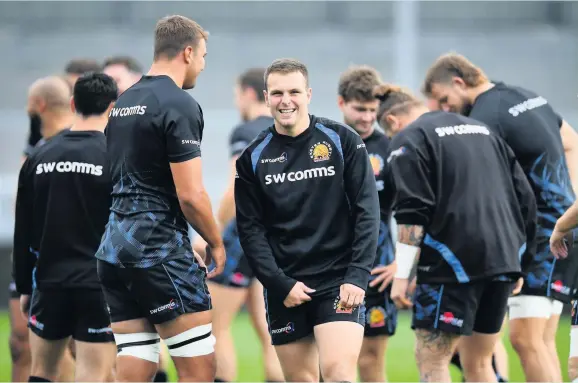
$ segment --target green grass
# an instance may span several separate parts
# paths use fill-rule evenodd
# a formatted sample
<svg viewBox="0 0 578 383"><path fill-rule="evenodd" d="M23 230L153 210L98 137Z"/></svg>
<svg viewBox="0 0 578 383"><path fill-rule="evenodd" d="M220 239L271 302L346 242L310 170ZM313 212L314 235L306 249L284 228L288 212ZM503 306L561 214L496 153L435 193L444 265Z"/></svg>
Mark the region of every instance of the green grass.
<svg viewBox="0 0 578 383"><path fill-rule="evenodd" d="M387 362L387 372L390 382L401 382L418 381L418 375L413 354L413 348L414 340L413 333L409 327L410 317L405 313L400 315L397 333L390 341L386 358ZM241 313L234 324L233 329L238 359L239 371L237 380L243 382L254 382L263 381L262 363L259 343L247 315ZM6 382L10 380L10 356L8 346L9 328L8 315L0 311L0 381ZM569 381L566 375L566 361L569 350L569 337L570 323L568 317L563 317L560 324L557 337L559 354L562 361L562 366L565 381ZM525 381L519 361L506 339L506 346L508 350L510 366L510 381L518 382ZM456 369L453 373L453 381L459 381L459 375ZM172 369L170 373L171 381L176 381L176 374Z"/></svg>

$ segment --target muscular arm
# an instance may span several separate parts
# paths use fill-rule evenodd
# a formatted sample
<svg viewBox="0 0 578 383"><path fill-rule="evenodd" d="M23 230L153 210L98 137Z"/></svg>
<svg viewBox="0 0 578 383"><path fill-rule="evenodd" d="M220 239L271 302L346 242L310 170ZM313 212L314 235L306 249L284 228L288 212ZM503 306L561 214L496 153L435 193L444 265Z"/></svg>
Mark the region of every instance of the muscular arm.
<svg viewBox="0 0 578 383"><path fill-rule="evenodd" d="M212 207L209 197L204 187L202 180L202 164L200 156L188 161L170 164L180 206L186 219L208 244L212 248L223 246L221 235L217 224L213 216Z"/></svg>

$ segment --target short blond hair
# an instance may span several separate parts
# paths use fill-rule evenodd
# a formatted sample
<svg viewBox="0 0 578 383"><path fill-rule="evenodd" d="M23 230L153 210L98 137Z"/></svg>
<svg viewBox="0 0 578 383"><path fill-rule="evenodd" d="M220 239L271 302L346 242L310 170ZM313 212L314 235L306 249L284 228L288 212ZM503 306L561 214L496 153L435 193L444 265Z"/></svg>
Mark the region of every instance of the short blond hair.
<svg viewBox="0 0 578 383"><path fill-rule="evenodd" d="M422 89L423 94L427 96L431 96L432 88L434 84L446 83L450 82L453 77L460 77L468 87L476 87L489 80L483 71L462 55L455 53L449 53L439 57L429 69L428 69Z"/></svg>
<svg viewBox="0 0 578 383"><path fill-rule="evenodd" d="M208 32L203 29L198 23L193 20L183 16L177 15L173 15L164 17L157 22L155 29L154 60L163 56L169 59L173 59L177 54L188 46L196 47L201 39L208 40Z"/></svg>

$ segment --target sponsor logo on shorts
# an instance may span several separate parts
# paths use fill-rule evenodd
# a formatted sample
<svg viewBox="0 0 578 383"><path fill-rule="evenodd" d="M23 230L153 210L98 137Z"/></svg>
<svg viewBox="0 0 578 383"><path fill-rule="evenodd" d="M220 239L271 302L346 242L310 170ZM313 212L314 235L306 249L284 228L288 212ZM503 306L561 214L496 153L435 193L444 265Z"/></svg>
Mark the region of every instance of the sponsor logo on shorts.
<svg viewBox="0 0 578 383"><path fill-rule="evenodd" d="M38 321L36 316L34 315L30 317L29 322L30 324L40 330L43 330L44 328L44 324Z"/></svg>
<svg viewBox="0 0 578 383"><path fill-rule="evenodd" d="M275 158L267 158L261 159L261 163L265 164L266 163L282 163L286 162L288 158L287 153L283 152L279 157Z"/></svg>
<svg viewBox="0 0 578 383"><path fill-rule="evenodd" d="M461 319L455 318L453 313L449 312L444 312L446 313L441 314L439 318L441 321L447 324L450 324L454 326L462 328L463 324L463 319Z"/></svg>
<svg viewBox="0 0 578 383"><path fill-rule="evenodd" d="M354 312L356 308L346 308L341 305L340 301L340 297L339 296L335 299L333 307L334 308L336 313L341 314L350 314Z"/></svg>
<svg viewBox="0 0 578 383"><path fill-rule="evenodd" d="M564 285L562 281L558 280L557 280L551 283L551 289L559 293L566 295L570 295L570 289L569 287Z"/></svg>
<svg viewBox="0 0 578 383"><path fill-rule="evenodd" d="M173 310L179 307L178 303L173 299L167 304L152 310L150 310L150 314L157 314L167 310Z"/></svg>
<svg viewBox="0 0 578 383"><path fill-rule="evenodd" d="M367 317L367 322L371 328L376 328L385 326L387 316L386 312L384 308L379 306L375 306L377 307L372 307L369 311Z"/></svg>
<svg viewBox="0 0 578 383"><path fill-rule="evenodd" d="M238 285L243 285L248 283L248 279L246 276L239 272L235 272L235 273L231 275L231 282Z"/></svg>
<svg viewBox="0 0 578 383"><path fill-rule="evenodd" d="M111 334L112 332L111 328L110 327L107 327L103 328L88 328L87 331L90 334L100 334L104 333Z"/></svg>
<svg viewBox="0 0 578 383"><path fill-rule="evenodd" d="M272 329L271 332L273 334L278 334L285 333L287 334L291 333L295 331L295 327L293 322L288 322L287 325L281 328L276 329Z"/></svg>

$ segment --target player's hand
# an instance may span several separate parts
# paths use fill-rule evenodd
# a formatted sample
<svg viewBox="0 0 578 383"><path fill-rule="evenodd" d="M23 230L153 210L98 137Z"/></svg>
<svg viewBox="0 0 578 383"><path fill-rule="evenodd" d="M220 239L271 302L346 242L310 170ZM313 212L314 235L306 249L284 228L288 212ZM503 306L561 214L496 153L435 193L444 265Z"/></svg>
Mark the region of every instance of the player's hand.
<svg viewBox="0 0 578 383"><path fill-rule="evenodd" d="M409 287L409 279L404 279L394 278L392 285L390 297L394 302L396 306L400 309L408 309L412 306L412 302L407 298Z"/></svg>
<svg viewBox="0 0 578 383"><path fill-rule="evenodd" d="M340 306L346 309L356 308L364 302L365 295L365 291L359 287L349 283L345 283L340 286Z"/></svg>
<svg viewBox="0 0 578 383"><path fill-rule="evenodd" d="M199 265L204 268L207 269L204 258L196 251L193 248L193 254Z"/></svg>
<svg viewBox="0 0 578 383"><path fill-rule="evenodd" d="M312 299L308 294L315 292L315 290L310 288L301 282L297 282L286 297L283 302L284 305L289 308L298 306Z"/></svg>
<svg viewBox="0 0 578 383"><path fill-rule="evenodd" d="M205 264L209 265L214 261L215 267L208 273L207 278L213 278L219 275L223 272L226 259L226 255L224 246L212 247L207 246L206 251Z"/></svg>
<svg viewBox="0 0 578 383"><path fill-rule="evenodd" d="M524 283L524 279L522 277L520 278L519 278L514 287L513 292L512 290L512 295L515 295L519 294L522 288Z"/></svg>
<svg viewBox="0 0 578 383"><path fill-rule="evenodd" d="M397 268L397 264L394 262L387 266L380 265L371 270L371 275L378 275L374 280L370 282L369 286L373 288L379 285L378 291L383 292L389 285L392 281L396 272Z"/></svg>
<svg viewBox="0 0 578 383"><path fill-rule="evenodd" d="M26 321L28 321L28 315L30 307L30 295L24 295L24 294L20 296L20 309L23 316Z"/></svg>
<svg viewBox="0 0 578 383"><path fill-rule="evenodd" d="M199 235L197 235L194 240L193 243L193 250L196 251L202 258L204 262L206 259L206 252L207 242Z"/></svg>
<svg viewBox="0 0 578 383"><path fill-rule="evenodd" d="M555 258L559 259L562 258L566 258L568 255L568 247L565 238L565 236L569 233L560 231L555 228L552 233L550 240L550 249Z"/></svg>

